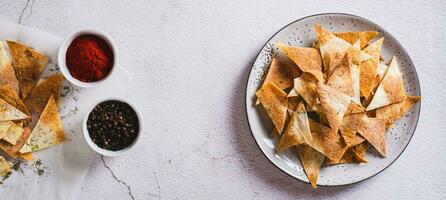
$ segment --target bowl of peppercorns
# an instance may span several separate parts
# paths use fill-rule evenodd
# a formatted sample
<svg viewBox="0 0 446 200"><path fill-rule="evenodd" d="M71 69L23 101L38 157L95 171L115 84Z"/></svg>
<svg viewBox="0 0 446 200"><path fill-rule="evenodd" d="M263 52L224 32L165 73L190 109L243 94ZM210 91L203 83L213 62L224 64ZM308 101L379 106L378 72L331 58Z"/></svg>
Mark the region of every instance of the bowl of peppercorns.
<svg viewBox="0 0 446 200"><path fill-rule="evenodd" d="M84 120L83 125L83 129L84 137L89 146L98 153L105 156L118 156L126 152L136 144L140 137L142 130L142 116L134 104L129 101L122 98L108 98L97 103L92 106Z"/></svg>

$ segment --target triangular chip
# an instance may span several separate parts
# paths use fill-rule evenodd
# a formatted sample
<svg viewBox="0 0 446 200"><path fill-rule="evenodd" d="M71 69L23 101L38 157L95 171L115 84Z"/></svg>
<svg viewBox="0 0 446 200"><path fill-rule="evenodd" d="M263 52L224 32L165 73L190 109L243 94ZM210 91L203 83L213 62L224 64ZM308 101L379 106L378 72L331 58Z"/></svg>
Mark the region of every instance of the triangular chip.
<svg viewBox="0 0 446 200"><path fill-rule="evenodd" d="M315 27L321 54L323 62L324 72L326 72L328 77L330 77L331 73L337 65L342 59L347 51L352 45L348 42L336 36L323 28L318 24ZM365 55L361 55L361 57L366 57ZM359 53L364 54L362 51Z"/></svg>
<svg viewBox="0 0 446 200"><path fill-rule="evenodd" d="M323 74L322 71L322 61L320 53L318 49L306 47L293 47L286 45L282 44L278 44L279 49L285 53L288 57L290 59L299 67L302 72L306 72L312 74L319 81L323 82L324 80Z"/></svg>
<svg viewBox="0 0 446 200"><path fill-rule="evenodd" d="M312 144L309 145L332 160L336 162L340 159L347 149L347 145L346 145L338 131L325 126L310 119L309 118L310 129L312 133ZM320 145L321 149L313 144Z"/></svg>
<svg viewBox="0 0 446 200"><path fill-rule="evenodd" d="M357 32L332 32L334 35L338 37L343 39L351 44L353 44L359 40L361 45L360 47L361 49L365 47L369 42L379 34L379 32L375 31L361 31Z"/></svg>
<svg viewBox="0 0 446 200"><path fill-rule="evenodd" d="M287 115L287 94L281 89L273 83L270 82L263 86L260 90L256 92L256 94L259 100L269 116L277 130L280 135L284 127Z"/></svg>
<svg viewBox="0 0 446 200"><path fill-rule="evenodd" d="M19 139L16 143L16 145L12 145L5 141L1 140L0 141L0 149L7 153L10 156L15 159L21 155L19 152L20 148L24 145L28 138L29 138L31 131L29 128L24 128L24 129L23 133Z"/></svg>
<svg viewBox="0 0 446 200"><path fill-rule="evenodd" d="M20 157L27 161L32 161L33 159L33 154L31 153L24 153L26 154L21 154Z"/></svg>
<svg viewBox="0 0 446 200"><path fill-rule="evenodd" d="M36 151L62 143L65 139L64 132L57 105L53 97L51 96L37 123L34 128L24 146L20 149L20 153L22 154Z"/></svg>
<svg viewBox="0 0 446 200"><path fill-rule="evenodd" d="M287 107L288 113L291 115L295 110L296 112L297 107L299 104L301 100L302 99L298 96L293 96L295 97L288 97Z"/></svg>
<svg viewBox="0 0 446 200"><path fill-rule="evenodd" d="M329 165L341 164L348 163L367 163L367 161L365 158L366 148L364 144L362 143L360 144L359 144L346 150L346 151L340 160L337 162L331 161L333 160L326 159L326 164Z"/></svg>
<svg viewBox="0 0 446 200"><path fill-rule="evenodd" d="M317 89L321 103L322 108L331 128L337 130L342 123L342 120L347 109L351 101L350 97L326 85L317 82Z"/></svg>
<svg viewBox="0 0 446 200"><path fill-rule="evenodd" d="M352 150L355 160L358 163L365 163L369 162L365 159L365 153L366 155L367 148L365 144L366 143L361 143L357 145L356 145Z"/></svg>
<svg viewBox="0 0 446 200"><path fill-rule="evenodd" d="M355 138L354 143L350 144L354 146L355 146L364 142L365 141L365 137L364 139L360 134L356 134Z"/></svg>
<svg viewBox="0 0 446 200"><path fill-rule="evenodd" d="M316 80L312 75L307 73L303 73L300 77L294 79L294 91L302 97L307 104L311 107L314 105L317 97L317 89L315 84Z"/></svg>
<svg viewBox="0 0 446 200"><path fill-rule="evenodd" d="M309 180L313 188L317 188L317 180L319 175L319 171L322 164L324 162L325 156L311 147L306 145L303 145L298 147L298 149L297 149L300 161L303 167L307 177Z"/></svg>
<svg viewBox="0 0 446 200"><path fill-rule="evenodd" d="M7 84L7 85L0 86L0 98L12 106L16 108L25 114L29 116L30 116L30 114L27 108L19 97L18 94L20 93L16 93L11 85Z"/></svg>
<svg viewBox="0 0 446 200"><path fill-rule="evenodd" d="M387 71L388 67L389 66L382 61L380 61L377 71L377 75L376 75L374 80L373 81L373 90L371 91L376 91L377 88L383 79ZM371 94L369 97L363 100L362 104L365 105L369 105L373 97Z"/></svg>
<svg viewBox="0 0 446 200"><path fill-rule="evenodd" d="M9 128L11 125L9 121L2 121L4 122L0 122L0 139L3 138L4 135L8 132Z"/></svg>
<svg viewBox="0 0 446 200"><path fill-rule="evenodd" d="M395 103L403 101L405 98L404 82L397 62L395 56L391 62L387 71L382 81L376 91L375 95L370 103L367 107L367 111Z"/></svg>
<svg viewBox="0 0 446 200"><path fill-rule="evenodd" d="M325 164L328 165L332 165L348 163L355 163L355 159L354 154L352 148L348 148L340 160L336 162L328 159L326 159Z"/></svg>
<svg viewBox="0 0 446 200"><path fill-rule="evenodd" d="M385 121L381 119L364 117L363 122L359 129L358 128L358 133L366 139L377 151L381 156L386 157L387 146L386 142L385 127Z"/></svg>
<svg viewBox="0 0 446 200"><path fill-rule="evenodd" d="M16 124L12 122L8 122L10 123L10 126L7 132L3 135L2 139L13 145L16 145L17 142L21 136L24 130L23 129L23 128Z"/></svg>
<svg viewBox="0 0 446 200"><path fill-rule="evenodd" d="M52 95L54 97L57 104L59 105L60 99L60 88L61 84L64 79L64 78L61 73L57 73L44 80L40 80L38 83L31 91L27 96L24 101L25 104L31 113L41 113L49 99Z"/></svg>
<svg viewBox="0 0 446 200"><path fill-rule="evenodd" d="M286 128L278 146L277 147L278 152L281 152L291 147L304 143L308 140L312 140L308 118L304 105L301 102L298 106L296 111L292 113L290 120Z"/></svg>
<svg viewBox="0 0 446 200"><path fill-rule="evenodd" d="M9 163L8 163L4 157L0 156L0 175L2 176L6 173L11 171Z"/></svg>
<svg viewBox="0 0 446 200"><path fill-rule="evenodd" d="M347 53L351 59L352 61L352 65L350 66L351 74L353 85L353 90L354 94L352 98L352 101L358 104L361 104L360 95L360 70L359 66L360 64L363 60L361 59L367 59L365 58L361 58L360 53L361 51L359 47L359 42L356 42L348 51ZM370 59L372 57L367 54L365 55L368 55Z"/></svg>
<svg viewBox="0 0 446 200"><path fill-rule="evenodd" d="M388 69L388 65L381 61L379 64L378 68L377 75L375 78L374 83L376 83L376 88L383 79ZM376 89L375 87L374 89Z"/></svg>
<svg viewBox="0 0 446 200"><path fill-rule="evenodd" d="M278 86L279 88L283 89L283 90L293 86L293 79L299 76L300 74L297 67L292 65L286 64L281 62L277 59L273 57L271 65L268 72L263 85L268 84L266 83L272 82Z"/></svg>
<svg viewBox="0 0 446 200"><path fill-rule="evenodd" d="M364 107L361 105L354 102L351 102L349 105L347 110L344 115L348 115L353 114L361 113L366 111Z"/></svg>
<svg viewBox="0 0 446 200"><path fill-rule="evenodd" d="M20 88L22 96L26 97L27 95L35 85L38 81L49 60L48 57L39 52L34 49L13 41L7 41L11 54L13 61L13 65L14 69Z"/></svg>
<svg viewBox="0 0 446 200"><path fill-rule="evenodd" d="M360 64L360 87L361 95L367 98L370 96L374 88L375 83L374 82L375 76L377 75L378 71L379 64L379 60L381 53L381 49L383 42L384 38L382 38L367 46L363 51L366 53L372 56L372 58L365 61Z"/></svg>
<svg viewBox="0 0 446 200"><path fill-rule="evenodd" d="M403 116L407 111L421 99L421 97L417 96L406 96L404 101L397 103L392 104L387 106L376 109L376 117L380 119L384 119L386 122L386 127L388 127Z"/></svg>
<svg viewBox="0 0 446 200"><path fill-rule="evenodd" d="M352 46L348 48L346 53L350 55L349 56L351 59L352 64L358 65L362 62L371 58L373 57L362 51L361 51L359 39L357 42L352 45Z"/></svg>
<svg viewBox="0 0 446 200"><path fill-rule="evenodd" d="M353 97L354 95L353 81L351 71L351 63L348 54L345 54L345 55L343 59L333 72L331 76L327 81L327 85L343 93L348 96Z"/></svg>
<svg viewBox="0 0 446 200"><path fill-rule="evenodd" d="M340 60L351 45L346 41L334 35L320 26L319 24L315 25L315 26L318 42L318 43L323 61L324 71L329 71L330 66L330 60L332 60L336 57ZM331 61L333 63L335 62ZM334 65L333 68L335 67Z"/></svg>
<svg viewBox="0 0 446 200"><path fill-rule="evenodd" d="M0 121L4 121L19 120L30 118L28 116L5 101L4 100L0 98Z"/></svg>
<svg viewBox="0 0 446 200"><path fill-rule="evenodd" d="M356 134L358 130L362 124L364 116L365 116L365 112L362 113L347 115L343 117L342 125L340 128L340 133L344 140L347 144L347 146L351 147L357 144L357 134Z"/></svg>
<svg viewBox="0 0 446 200"><path fill-rule="evenodd" d="M297 67L293 64L288 64L284 62L281 62L279 59L273 58L269 69L266 77L262 86L270 82L271 82L275 84L280 88L283 90L293 86L293 79L299 76L300 74ZM260 100L259 102L258 98L255 104L256 105L260 104Z"/></svg>
<svg viewBox="0 0 446 200"><path fill-rule="evenodd" d="M6 50L6 46L1 40L0 43L0 85L4 85L7 84L11 85L11 86L16 94L19 94L20 91L18 82L10 57L7 52Z"/></svg>

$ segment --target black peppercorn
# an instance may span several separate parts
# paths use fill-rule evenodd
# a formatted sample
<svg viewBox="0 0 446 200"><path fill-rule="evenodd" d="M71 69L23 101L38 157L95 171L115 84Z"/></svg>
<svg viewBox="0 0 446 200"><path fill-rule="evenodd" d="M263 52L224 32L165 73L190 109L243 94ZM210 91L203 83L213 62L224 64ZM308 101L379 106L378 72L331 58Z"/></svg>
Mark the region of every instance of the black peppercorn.
<svg viewBox="0 0 446 200"><path fill-rule="evenodd" d="M139 129L139 122L135 111L126 103L118 101L107 101L101 103L93 109L88 118L87 123L87 127L91 140L100 147L108 150L117 151L125 148L134 142L137 136Z"/></svg>

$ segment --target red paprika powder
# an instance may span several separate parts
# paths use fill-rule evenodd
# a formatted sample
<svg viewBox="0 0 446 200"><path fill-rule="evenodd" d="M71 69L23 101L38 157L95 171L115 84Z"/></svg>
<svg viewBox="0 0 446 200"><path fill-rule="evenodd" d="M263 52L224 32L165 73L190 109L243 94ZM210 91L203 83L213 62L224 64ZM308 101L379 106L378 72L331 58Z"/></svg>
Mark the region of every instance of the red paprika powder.
<svg viewBox="0 0 446 200"><path fill-rule="evenodd" d="M93 35L82 35L73 40L73 41L68 48L66 54L66 64L72 76L77 79L84 82L92 82L100 80L106 77L109 73L113 65L114 60L114 56L112 51L109 45L101 38L97 36Z"/></svg>

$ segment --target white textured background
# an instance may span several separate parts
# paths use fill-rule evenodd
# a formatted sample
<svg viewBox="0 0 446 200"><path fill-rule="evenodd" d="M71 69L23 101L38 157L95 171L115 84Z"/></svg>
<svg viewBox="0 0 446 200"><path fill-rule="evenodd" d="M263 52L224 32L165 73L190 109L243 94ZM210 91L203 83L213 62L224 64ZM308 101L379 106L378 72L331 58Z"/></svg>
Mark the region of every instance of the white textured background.
<svg viewBox="0 0 446 200"><path fill-rule="evenodd" d="M138 104L144 115L146 128L142 140L133 151L124 156L103 161L99 156L95 159L78 199L300 199L445 199L446 183L446 95L446 1L364 1L350 0L334 1L320 0L298 1L265 1L261 0L241 1L199 1L179 0L157 1L102 1L0 0L0 17L25 24L63 37L76 30L89 27L105 30L114 36L120 50L120 63L135 74L129 97ZM244 89L251 63L262 46L277 30L290 22L302 17L323 12L344 12L359 15L378 23L399 40L411 56L420 77L423 98L421 116L417 130L409 146L397 162L381 174L369 180L351 186L313 190L307 185L293 179L280 171L267 161L255 144L247 126L244 110Z"/></svg>

